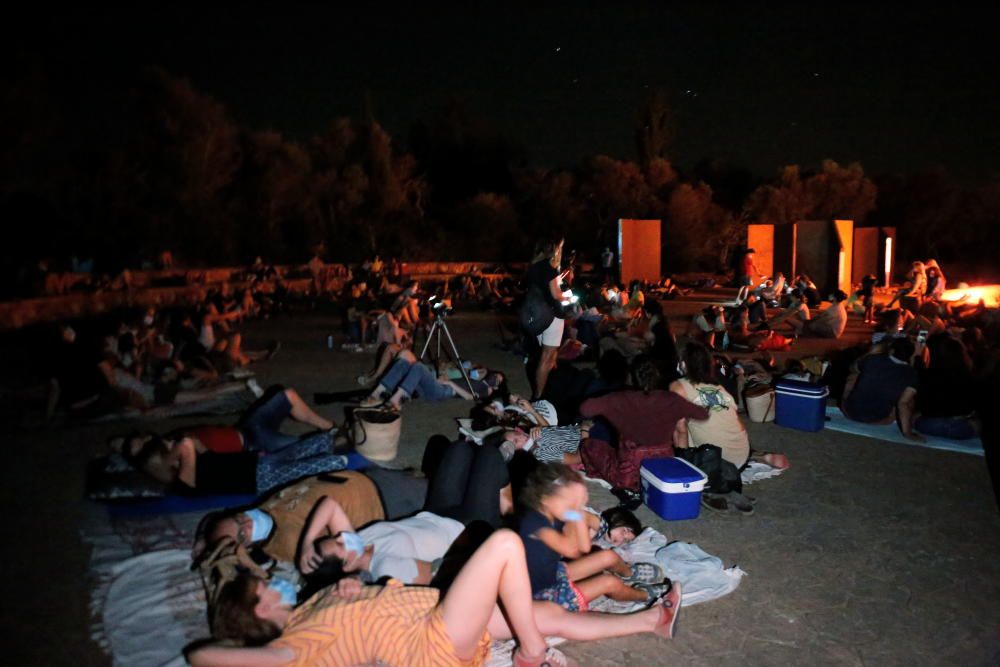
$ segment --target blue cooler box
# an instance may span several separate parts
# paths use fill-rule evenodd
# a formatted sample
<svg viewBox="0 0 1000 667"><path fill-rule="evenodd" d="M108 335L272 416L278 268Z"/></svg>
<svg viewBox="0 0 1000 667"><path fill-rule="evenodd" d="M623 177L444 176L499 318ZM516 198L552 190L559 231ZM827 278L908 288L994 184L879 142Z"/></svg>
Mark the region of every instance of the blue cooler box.
<svg viewBox="0 0 1000 667"><path fill-rule="evenodd" d="M693 519L699 517L701 493L707 481L707 476L698 468L685 460L677 458L644 459L640 469L641 485L645 504L664 520L682 520Z"/></svg>
<svg viewBox="0 0 1000 667"><path fill-rule="evenodd" d="M828 390L827 386L796 380L779 380L775 386L776 399L775 424L799 430L812 432L819 431L824 427Z"/></svg>

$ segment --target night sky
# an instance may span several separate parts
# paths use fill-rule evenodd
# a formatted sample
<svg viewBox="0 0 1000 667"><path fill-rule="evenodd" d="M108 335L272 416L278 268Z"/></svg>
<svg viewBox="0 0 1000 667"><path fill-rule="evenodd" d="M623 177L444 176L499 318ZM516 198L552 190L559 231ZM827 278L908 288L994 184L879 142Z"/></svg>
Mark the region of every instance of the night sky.
<svg viewBox="0 0 1000 667"><path fill-rule="evenodd" d="M871 175L943 166L960 176L977 180L996 174L1000 128L1000 10L940 8L933 11L871 8L842 3L823 10L800 6L774 10L761 3L740 9L696 3L414 3L405 7L375 3L351 10L336 3L302 7L195 9L163 4L140 9L84 10L23 19L14 31L20 62L41 68L85 114L95 113L102 91L124 86L142 65L160 65L222 101L236 120L253 128L272 128L298 140L322 131L335 116L360 114L368 90L376 116L403 147L413 122L434 119L453 97L524 151L533 164L567 166L595 152L634 160L633 132L637 108L645 91L663 87L671 96L677 116L677 138L670 157L683 168L713 157L769 177L781 164L796 163L815 168L823 158L861 162Z"/></svg>

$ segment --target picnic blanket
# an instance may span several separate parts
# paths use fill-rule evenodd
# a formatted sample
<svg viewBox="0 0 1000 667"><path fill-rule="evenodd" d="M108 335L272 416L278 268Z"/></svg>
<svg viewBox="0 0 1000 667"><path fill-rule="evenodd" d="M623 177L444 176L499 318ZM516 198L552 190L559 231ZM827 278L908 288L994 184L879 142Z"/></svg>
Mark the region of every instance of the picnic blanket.
<svg viewBox="0 0 1000 667"><path fill-rule="evenodd" d="M93 616L91 630L93 639L108 652L115 667L179 667L186 664L180 652L191 642L209 636L204 594L198 573L190 571L190 548L201 513L120 517L111 515L105 507L95 504L90 507L84 522L83 538L94 547L91 563L92 586L91 607ZM737 567L725 568L721 560L706 553L694 545L678 542L668 544L665 535L648 527L632 544L617 550L627 560L657 562L664 566L667 576L684 584L684 605L697 604L721 597L735 590L745 573ZM514 641L494 641L489 667L503 667L511 664ZM613 613L625 613L638 609L638 604L616 602L603 597L592 604L592 610ZM560 638L549 638L552 645L566 641Z"/></svg>
<svg viewBox="0 0 1000 667"><path fill-rule="evenodd" d="M825 427L831 430L902 444L951 451L980 456L984 456L983 446L980 438L964 440L955 440L939 437L923 435L925 442L916 442L905 438L895 424L868 424L850 420L836 407L828 406L826 410L826 418Z"/></svg>
<svg viewBox="0 0 1000 667"><path fill-rule="evenodd" d="M705 552L698 545L677 541L669 543L664 535L649 526L634 540L629 544L613 549L627 562L654 562L664 568L665 576L683 585L682 605L687 606L699 604L725 596L736 589L746 573L737 566L726 568L720 559ZM512 640L492 642L491 655L486 667L510 667L516 643ZM617 602L603 596L590 604L591 611L609 613L628 613L642 609L642 603ZM567 641L563 638L551 637L546 640L551 647Z"/></svg>

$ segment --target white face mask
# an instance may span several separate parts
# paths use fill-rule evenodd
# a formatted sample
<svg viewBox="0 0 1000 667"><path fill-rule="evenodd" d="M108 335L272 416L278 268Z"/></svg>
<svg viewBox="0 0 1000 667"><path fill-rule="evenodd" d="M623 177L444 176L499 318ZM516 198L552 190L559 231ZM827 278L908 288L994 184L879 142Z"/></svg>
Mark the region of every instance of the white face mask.
<svg viewBox="0 0 1000 667"><path fill-rule="evenodd" d="M526 440L526 441L522 449L527 452L531 450L535 443L534 439L530 437Z"/></svg>

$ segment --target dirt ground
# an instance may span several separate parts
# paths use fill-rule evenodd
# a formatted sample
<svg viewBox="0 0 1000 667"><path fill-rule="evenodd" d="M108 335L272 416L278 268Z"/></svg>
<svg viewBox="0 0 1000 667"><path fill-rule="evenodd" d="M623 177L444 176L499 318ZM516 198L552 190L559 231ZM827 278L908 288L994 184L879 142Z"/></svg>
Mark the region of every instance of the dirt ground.
<svg viewBox="0 0 1000 667"><path fill-rule="evenodd" d="M793 467L780 477L747 488L758 500L756 514L746 517L703 513L696 521L664 522L643 507L638 516L673 539L690 541L749 573L739 588L728 597L684 610L677 638L669 642L650 636L565 645L566 651L586 665L964 665L1000 665L1000 522L983 458L889 443L828 431L806 434L770 424L748 425L754 447L787 452ZM111 662L89 639L88 551L79 538L85 462L103 449L107 436L131 430L136 424L117 423L74 428L33 428L8 432L0 481L8 511L4 523L1 627L9 665L106 666ZM275 381L297 388L308 401L314 391L354 389L356 376L368 367L370 356L327 350L326 338L335 325L331 318L312 314L256 323L246 330L249 347L279 337L284 345L279 356L257 368L262 386ZM496 324L488 314L458 314L448 321L462 355L509 372L515 391L528 388L518 357L495 348ZM417 401L405 405L399 464L417 464L428 435L454 432L454 420L469 408L459 400L433 405ZM679 319L701 306L682 302L668 308ZM591 497L598 508L613 504L610 495L595 488ZM322 406L318 411L339 421L340 406ZM810 353L810 345L803 344L796 353ZM852 331L862 336L861 325L852 323Z"/></svg>

